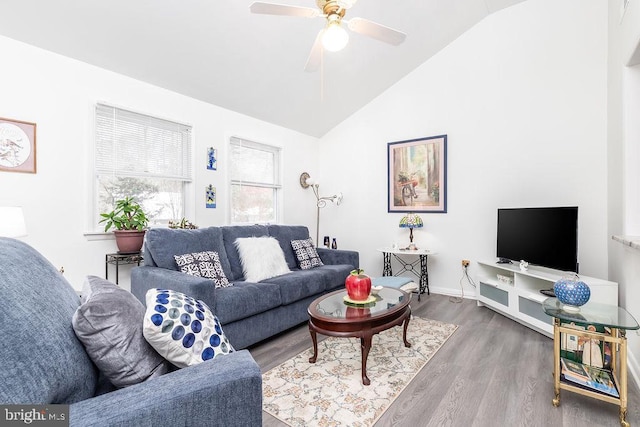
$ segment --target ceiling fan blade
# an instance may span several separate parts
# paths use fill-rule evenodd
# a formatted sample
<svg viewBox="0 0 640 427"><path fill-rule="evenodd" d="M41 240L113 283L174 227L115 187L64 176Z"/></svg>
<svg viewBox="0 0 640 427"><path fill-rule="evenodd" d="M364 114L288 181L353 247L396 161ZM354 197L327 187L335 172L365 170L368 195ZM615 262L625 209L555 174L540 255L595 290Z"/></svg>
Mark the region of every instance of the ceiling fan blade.
<svg viewBox="0 0 640 427"><path fill-rule="evenodd" d="M306 64L304 70L308 72L312 72L317 71L321 63L323 46L322 45L322 35L325 29L319 31L311 50Z"/></svg>
<svg viewBox="0 0 640 427"><path fill-rule="evenodd" d="M311 18L321 15L320 10L312 8L287 5L261 2L254 2L249 7L251 12L257 14L279 15L286 16L307 17Z"/></svg>
<svg viewBox="0 0 640 427"><path fill-rule="evenodd" d="M349 29L354 32L370 37L389 44L396 45L396 46L402 43L406 39L406 34L396 30L363 18L357 18L357 17L350 20L347 24Z"/></svg>
<svg viewBox="0 0 640 427"><path fill-rule="evenodd" d="M349 9L358 1L356 0L336 0L337 5L341 8L344 9Z"/></svg>

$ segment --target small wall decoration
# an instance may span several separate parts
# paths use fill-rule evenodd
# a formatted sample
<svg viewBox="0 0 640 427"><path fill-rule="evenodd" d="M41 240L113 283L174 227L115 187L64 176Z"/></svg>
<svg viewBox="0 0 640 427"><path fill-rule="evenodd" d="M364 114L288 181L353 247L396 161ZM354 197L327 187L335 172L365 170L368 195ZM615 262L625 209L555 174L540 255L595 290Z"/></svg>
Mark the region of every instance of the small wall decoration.
<svg viewBox="0 0 640 427"><path fill-rule="evenodd" d="M217 170L217 150L210 146L207 150L207 169L210 170Z"/></svg>
<svg viewBox="0 0 640 427"><path fill-rule="evenodd" d="M403 212L446 213L446 171L447 135L440 135L431 137L388 143L388 212Z"/></svg>
<svg viewBox="0 0 640 427"><path fill-rule="evenodd" d="M29 173L36 173L36 124L22 121L0 118L0 171L7 171Z"/></svg>
<svg viewBox="0 0 640 427"><path fill-rule="evenodd" d="M210 185L206 187L206 208L216 208L216 188L211 185Z"/></svg>

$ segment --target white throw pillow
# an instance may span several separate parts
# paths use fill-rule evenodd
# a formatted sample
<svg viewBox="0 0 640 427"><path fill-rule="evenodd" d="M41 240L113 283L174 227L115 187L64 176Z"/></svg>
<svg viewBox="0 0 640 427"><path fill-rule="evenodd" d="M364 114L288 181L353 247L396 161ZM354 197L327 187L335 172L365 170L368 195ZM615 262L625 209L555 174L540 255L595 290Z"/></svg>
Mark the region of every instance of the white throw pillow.
<svg viewBox="0 0 640 427"><path fill-rule="evenodd" d="M235 245L239 254L243 270L245 280L251 282L256 282L273 277L285 274L290 272L283 251L278 242L274 237L260 237L236 238Z"/></svg>

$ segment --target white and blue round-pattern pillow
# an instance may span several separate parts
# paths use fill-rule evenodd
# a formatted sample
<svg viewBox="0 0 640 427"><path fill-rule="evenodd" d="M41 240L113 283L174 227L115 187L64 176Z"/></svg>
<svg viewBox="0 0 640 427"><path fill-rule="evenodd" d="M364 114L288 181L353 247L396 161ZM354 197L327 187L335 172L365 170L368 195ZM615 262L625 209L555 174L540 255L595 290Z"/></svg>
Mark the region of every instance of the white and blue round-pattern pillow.
<svg viewBox="0 0 640 427"><path fill-rule="evenodd" d="M223 331L218 319L204 302L195 299L177 291L158 289L150 289L146 294L146 311L143 326L144 337L155 350L168 361L181 368L197 364L234 351Z"/></svg>

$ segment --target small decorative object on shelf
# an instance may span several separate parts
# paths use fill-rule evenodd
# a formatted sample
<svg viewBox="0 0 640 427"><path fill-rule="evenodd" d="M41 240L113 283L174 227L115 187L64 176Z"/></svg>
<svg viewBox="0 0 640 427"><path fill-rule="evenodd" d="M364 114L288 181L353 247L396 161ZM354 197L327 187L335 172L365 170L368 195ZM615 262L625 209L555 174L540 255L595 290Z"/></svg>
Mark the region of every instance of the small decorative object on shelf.
<svg viewBox="0 0 640 427"><path fill-rule="evenodd" d="M524 260L521 260L519 264L519 267L521 271L525 271L525 273L528 269L529 263Z"/></svg>
<svg viewBox="0 0 640 427"><path fill-rule="evenodd" d="M332 249L337 249L337 243L336 238L333 238L331 246Z"/></svg>
<svg viewBox="0 0 640 427"><path fill-rule="evenodd" d="M324 245L328 250L330 247L330 236L324 236Z"/></svg>
<svg viewBox="0 0 640 427"><path fill-rule="evenodd" d="M579 307L587 303L590 297L590 289L587 284L580 280L579 275L572 273L563 277L554 284L554 292L557 298L563 305L563 310L570 312L576 312L581 311Z"/></svg>
<svg viewBox="0 0 640 427"><path fill-rule="evenodd" d="M498 281L504 284L511 285L513 285L513 276L509 276L500 274L497 274L497 277Z"/></svg>
<svg viewBox="0 0 640 427"><path fill-rule="evenodd" d="M345 280L345 284L348 296L352 301L365 301L369 298L371 290L371 281L370 277L366 275L362 269L355 269L357 270L352 270Z"/></svg>

